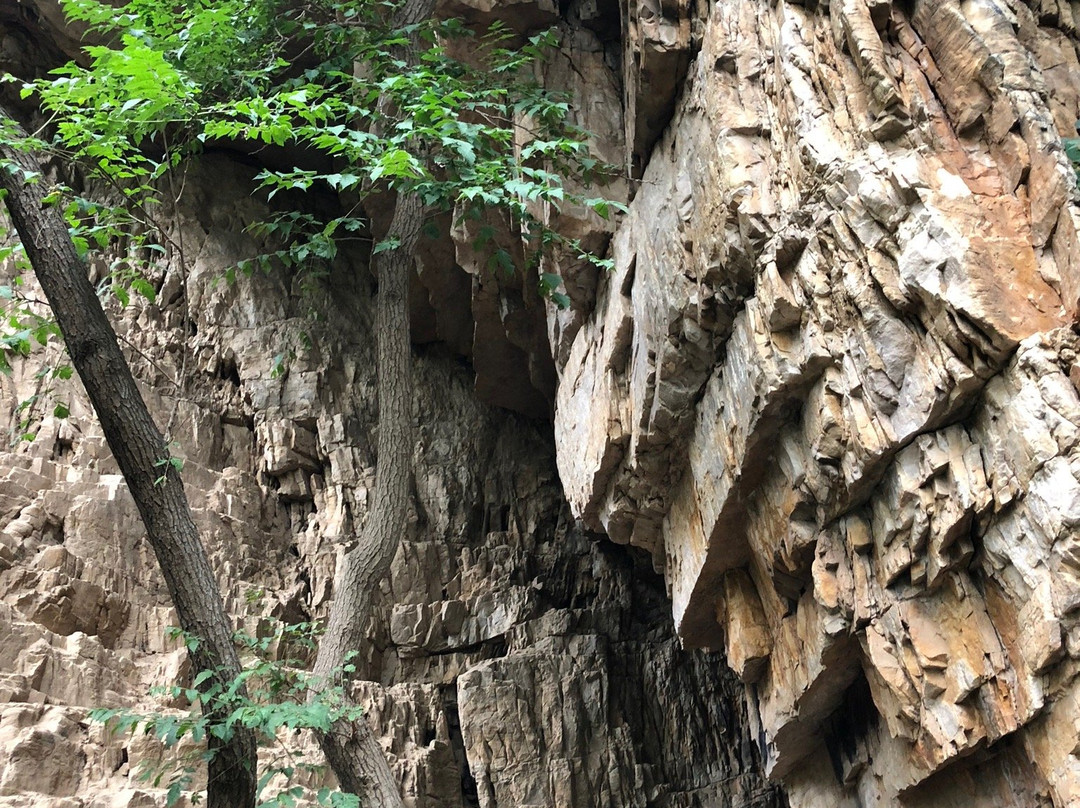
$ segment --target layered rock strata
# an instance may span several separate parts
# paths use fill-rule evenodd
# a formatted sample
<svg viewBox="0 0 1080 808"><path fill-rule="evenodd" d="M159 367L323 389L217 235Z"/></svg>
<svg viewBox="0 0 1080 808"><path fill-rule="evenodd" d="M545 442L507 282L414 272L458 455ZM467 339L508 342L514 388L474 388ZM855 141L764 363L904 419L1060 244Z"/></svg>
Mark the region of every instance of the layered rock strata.
<svg viewBox="0 0 1080 808"><path fill-rule="evenodd" d="M559 470L572 509L590 528L649 551L667 581L679 634L687 645L723 649L730 666L746 684L749 709L765 740L768 772L796 805L1070 805L1080 800L1077 737L1075 514L1080 475L1077 320L1080 288L1077 177L1062 148L1080 113L1075 4L993 0L912 3L836 0L830 3L714 2L693 24L702 33L672 120L652 153L628 214L611 241L616 270L599 281L594 300L561 360L555 419Z"/></svg>
<svg viewBox="0 0 1080 808"><path fill-rule="evenodd" d="M630 806L783 805L782 795L765 780L739 684L716 655L682 650L674 634L662 583L645 559L587 533L569 516L544 426L477 402L470 373L438 348L416 359L416 486L407 529L372 621L362 697L412 806ZM155 278L158 296L117 315L118 328L159 422L170 425L191 502L231 613L251 632L326 615L335 562L365 516L374 477L375 392L369 278L361 264L341 265L320 285L275 275L223 283L223 270L255 247L240 224L262 214L248 194L251 172L219 156L193 170L176 224L184 234L189 322L181 301L181 268L173 261ZM36 372L38 359L0 382L9 444L3 455L0 488L0 804L8 806L139 806L164 804L164 792L138 780L139 767L159 751L144 738L111 737L86 719L87 708L128 704L167 710L180 705L147 699L148 687L188 677L183 649L165 633L176 621L133 505L76 382L57 381L46 393ZM50 415L59 400L72 411L65 420ZM174 383L185 366L190 378L177 389ZM29 428L35 440L17 440Z"/></svg>
<svg viewBox="0 0 1080 808"><path fill-rule="evenodd" d="M1079 5L1059 0L636 2L624 7L584 0L563 5L459 2L448 13L562 27L565 44L544 78L571 90L600 151L626 171L608 190L630 201L630 212L613 226L578 211L551 212L552 222L615 261L607 275L569 255L551 260L572 302L565 312L537 305L525 281L488 276L463 237L422 253L414 296L420 375L415 513L371 632L372 714L416 805L755 805L1066 806L1080 802L1077 531L1080 524L1080 252L1076 176L1062 146L1080 116ZM349 542L373 479L367 289L350 276L333 275L330 325L314 323L282 278L231 289L207 281L252 246L234 236L254 212L238 200L216 204L196 183L191 211L177 225L201 245L190 285L199 378L172 419L172 398L156 402L191 457L188 480L233 606L246 613L244 590L264 591L268 615L287 619L325 611L336 542ZM100 547L149 571L133 512L83 408L66 424L43 422L37 441L11 455L2 548L11 651L2 652L14 717L1 724L11 753L0 787L16 805L31 801L35 781L57 795L120 787L141 751L89 736L73 706L135 698L149 678L178 673L180 655L159 640L169 609L152 573L120 574ZM130 339L160 367L180 367L180 281L173 270ZM553 420L557 481L536 426L483 408L467 387L493 403ZM73 759L81 775L32 778L29 760ZM166 374L148 363L140 370L151 387L168 392ZM8 394L12 402L34 385L28 370ZM666 580L670 604L658 596L649 566ZM469 361L473 380L444 353Z"/></svg>

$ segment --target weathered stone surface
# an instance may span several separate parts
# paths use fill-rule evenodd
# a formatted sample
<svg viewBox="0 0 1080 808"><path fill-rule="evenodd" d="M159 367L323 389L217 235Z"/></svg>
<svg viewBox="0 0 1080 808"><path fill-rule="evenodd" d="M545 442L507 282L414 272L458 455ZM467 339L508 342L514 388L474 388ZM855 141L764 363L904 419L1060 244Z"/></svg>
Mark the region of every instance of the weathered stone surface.
<svg viewBox="0 0 1080 808"><path fill-rule="evenodd" d="M772 646L772 641L760 599L753 583L744 571L736 569L727 571L724 580L724 594L719 606L722 612L718 611L717 618L725 627L725 646L729 665L743 682L752 683L758 681L768 661Z"/></svg>
<svg viewBox="0 0 1080 808"><path fill-rule="evenodd" d="M557 344L556 449L562 481L575 514L614 540L647 547L667 580L679 633L688 644L723 648L732 669L758 684L748 698L767 744L767 771L786 786L792 805L961 804L965 787L977 805L1071 804L1078 795L1074 710L1077 596L1073 538L1080 504L1077 387L1077 199L1075 175L1062 149L1080 110L1075 8L1060 3L847 1L827 3L715 3L707 10L674 116L653 151L641 185L611 241L615 271L602 280L568 350Z"/></svg>
<svg viewBox="0 0 1080 808"><path fill-rule="evenodd" d="M571 519L542 426L477 401L470 372L436 353L415 362L415 489L406 534L381 592L360 666L369 680L357 688L412 807L560 805L620 808L625 805L736 806L754 794L779 807L783 796L766 783L739 684L718 655L678 648L661 580L644 557L591 536ZM231 613L250 631L326 616L337 555L354 540L369 505L374 479L375 382L370 335L370 293L363 272L342 264L321 287L300 294L282 274L218 283L222 270L254 246L234 222L257 213L247 191L248 171L217 157L188 175L188 202L173 214L195 259L187 278L197 336L181 340L180 298L116 313L151 408L178 444L188 493ZM161 751L144 737L112 737L84 719L88 707L130 704L175 711L184 705L148 698L149 685L189 678L183 652L164 633L175 619L132 502L75 381L58 381L53 396L67 403L73 415L62 423L40 408L29 413L37 438L3 451L0 478L0 806L163 806L165 793L138 780L139 767ZM0 383L7 417L36 382L32 360ZM195 377L178 397L171 380L185 361ZM163 265L155 281L168 289L176 267Z"/></svg>

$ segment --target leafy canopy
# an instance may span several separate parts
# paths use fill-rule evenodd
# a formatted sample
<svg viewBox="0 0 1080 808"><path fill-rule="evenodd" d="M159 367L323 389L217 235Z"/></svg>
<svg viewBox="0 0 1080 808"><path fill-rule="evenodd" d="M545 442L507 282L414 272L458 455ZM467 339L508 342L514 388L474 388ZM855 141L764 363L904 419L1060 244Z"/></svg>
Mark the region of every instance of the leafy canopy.
<svg viewBox="0 0 1080 808"><path fill-rule="evenodd" d="M65 11L109 44L86 47L87 66L71 63L23 91L37 94L55 124L58 147L126 195L129 207L145 208L155 200L162 183L187 157L209 144L247 144L285 149L296 158L291 168L265 168L257 177L269 195L320 188L342 193L344 213L327 219L295 211L255 225L287 245L271 256L290 266L335 258L342 238L367 238L370 230L361 208L365 198L390 191L418 194L429 208L480 221L485 210L502 209L536 256L553 247L581 248L543 225L543 207L569 204L591 209L606 219L620 205L573 190L601 176L606 167L590 155L586 133L570 124L567 99L542 88L535 79L535 67L557 43L552 31L522 39L498 26L478 37L454 20L431 20L397 29L389 23L395 4L370 0L193 0L175 4L133 0L116 8L100 0L64 0ZM477 227L477 246L491 248L490 266L512 269L510 253L496 244L491 226ZM564 306L557 276L542 275L541 291ZM419 60L407 62L403 54L408 41L421 43ZM376 252L398 246L386 241L373 245Z"/></svg>

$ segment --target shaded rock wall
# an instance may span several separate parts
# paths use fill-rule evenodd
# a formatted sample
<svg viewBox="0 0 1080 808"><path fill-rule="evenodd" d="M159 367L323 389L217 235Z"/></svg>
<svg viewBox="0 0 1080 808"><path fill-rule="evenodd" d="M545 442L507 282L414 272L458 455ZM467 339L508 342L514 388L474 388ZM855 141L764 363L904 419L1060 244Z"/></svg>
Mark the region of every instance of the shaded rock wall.
<svg viewBox="0 0 1080 808"><path fill-rule="evenodd" d="M551 261L573 303L567 311L546 310L530 295L531 281L491 278L464 239L432 245L421 256L413 300L421 351L415 512L371 632L372 714L416 805L1060 805L1080 802L1076 532L1080 523L1080 342L1075 332L1080 295L1076 178L1061 145L1080 116L1079 5L1061 0L630 2L493 4L461 0L448 13L563 27L563 48L544 78L570 90L602 153L627 170L608 190L632 203L616 226L579 211L550 212L555 224L615 259L609 275L566 255ZM339 268L314 298L303 298L282 277L227 287L210 283L224 265L256 248L236 235L257 211L241 194L211 194L233 168L219 161L212 185L195 182L177 227L189 237L195 334L185 335L176 266L161 278L161 305L143 310L127 337L160 368L132 355L167 422L175 393L168 384L190 342L199 372L173 422L190 461L185 473L233 607L255 619L245 591L265 591L262 611L285 620L325 613L336 546L352 536L373 479L370 327L365 276ZM152 677L179 673L181 656L160 640L170 615L123 490L75 394L71 423L43 422L38 440L9 454L2 546L9 644L0 654L12 713L0 726L11 754L0 787L18 805L39 787L75 800L132 786L127 776L140 751L88 735L75 706L137 698ZM82 774L33 779L31 761L56 758ZM5 389L10 408L36 384L29 368ZM536 418L524 421L478 404L469 392ZM554 469L542 418L554 411ZM288 358L284 376L269 373L276 353ZM13 33L5 52L26 47Z"/></svg>

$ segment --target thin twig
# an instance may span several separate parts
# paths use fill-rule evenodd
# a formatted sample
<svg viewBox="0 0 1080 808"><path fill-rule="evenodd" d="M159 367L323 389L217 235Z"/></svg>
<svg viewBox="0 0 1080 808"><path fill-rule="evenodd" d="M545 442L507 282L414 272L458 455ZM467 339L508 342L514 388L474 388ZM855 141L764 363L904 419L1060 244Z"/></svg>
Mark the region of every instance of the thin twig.
<svg viewBox="0 0 1080 808"><path fill-rule="evenodd" d="M179 377L178 394L165 430L166 443L170 441L187 380L187 367L190 353L189 344L191 325L191 317L186 260L184 249L184 228L181 222L177 234L177 254L181 281L182 313L181 365ZM179 216L179 204L186 187L187 167L185 162L184 175L179 194L176 193L173 168L167 136L163 131L163 141L165 145L165 159L168 163L166 175L174 213Z"/></svg>
<svg viewBox="0 0 1080 808"><path fill-rule="evenodd" d="M182 392L180 383L155 361L155 360L140 349L122 334L117 333L118 339L127 345L132 350L165 377L166 381Z"/></svg>

